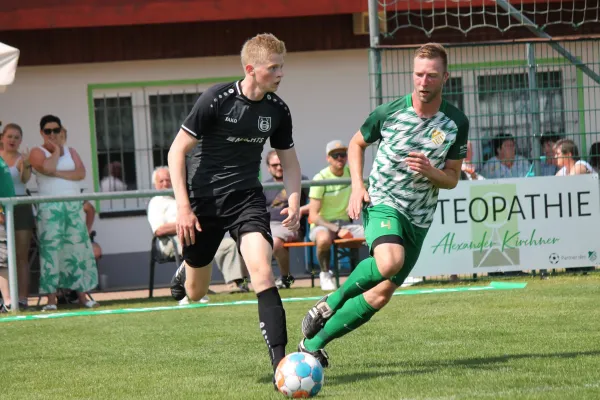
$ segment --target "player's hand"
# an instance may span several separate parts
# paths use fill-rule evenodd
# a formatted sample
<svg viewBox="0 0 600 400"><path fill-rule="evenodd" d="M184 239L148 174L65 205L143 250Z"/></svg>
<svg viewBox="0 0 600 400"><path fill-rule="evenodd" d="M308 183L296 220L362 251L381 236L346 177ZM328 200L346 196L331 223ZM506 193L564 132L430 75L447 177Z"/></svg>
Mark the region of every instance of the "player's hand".
<svg viewBox="0 0 600 400"><path fill-rule="evenodd" d="M424 153L416 152L410 152L408 157L404 159L406 163L411 170L421 174L427 177L430 171L434 168L431 164L429 160Z"/></svg>
<svg viewBox="0 0 600 400"><path fill-rule="evenodd" d="M281 215L287 215L287 217L282 223L283 226L289 228L287 229L294 232L298 230L300 226L300 213L298 209L293 209L289 207L285 208L281 211Z"/></svg>
<svg viewBox="0 0 600 400"><path fill-rule="evenodd" d="M351 195L349 203L347 208L347 212L349 216L353 221L359 218L364 203L370 203L370 198L366 189L363 187L359 189L353 189Z"/></svg>
<svg viewBox="0 0 600 400"><path fill-rule="evenodd" d="M195 231L201 231L201 227L199 222L196 216L191 209L188 207L183 209L178 209L177 213L176 222L176 229L177 235L182 245L187 246L195 244Z"/></svg>

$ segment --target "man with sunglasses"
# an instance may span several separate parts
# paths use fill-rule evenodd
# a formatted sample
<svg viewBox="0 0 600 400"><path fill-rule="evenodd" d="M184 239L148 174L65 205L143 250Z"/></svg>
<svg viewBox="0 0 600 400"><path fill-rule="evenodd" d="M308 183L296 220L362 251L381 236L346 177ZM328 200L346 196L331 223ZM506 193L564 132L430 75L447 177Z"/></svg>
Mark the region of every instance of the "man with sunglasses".
<svg viewBox="0 0 600 400"><path fill-rule="evenodd" d="M283 209L289 207L288 195L286 189L284 188L279 190L265 190L265 194L267 210L270 214L270 226L273 239L273 254L278 263L280 270L280 278L276 280L276 285L279 289L290 288L294 281L294 277L290 273L289 249L284 247L284 243L301 240L305 233L305 219L308 212L307 197L308 199L308 190L304 189L300 191L300 205L301 223L298 231L291 231L283 226L282 222L286 219L286 215L281 213ZM271 178L264 182L284 182L282 165L276 150L270 150L265 157L266 162ZM309 179L302 174L302 180L307 180Z"/></svg>
<svg viewBox="0 0 600 400"><path fill-rule="evenodd" d="M351 185L347 184L335 184L337 185L317 186L311 187L309 194L310 201L309 206L309 220L311 224L309 239L316 242L317 257L321 270L319 277L322 290L331 291L337 288L333 275L329 267L331 256L331 247L334 239L343 238L364 237L364 230L361 224L356 224L348 217L347 210L351 193ZM326 155L329 165L314 176L313 180L350 179L350 171L347 165L347 146L339 140L333 140L326 145Z"/></svg>

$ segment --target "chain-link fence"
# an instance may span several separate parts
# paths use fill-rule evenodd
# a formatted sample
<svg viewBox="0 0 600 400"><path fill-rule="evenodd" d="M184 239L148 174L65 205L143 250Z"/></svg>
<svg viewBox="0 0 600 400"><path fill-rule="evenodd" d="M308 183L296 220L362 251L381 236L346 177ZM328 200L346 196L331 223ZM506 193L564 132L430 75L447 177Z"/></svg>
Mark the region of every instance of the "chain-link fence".
<svg viewBox="0 0 600 400"><path fill-rule="evenodd" d="M514 151L513 176L554 175L558 171L553 150L549 144L561 138L571 139L575 142L581 158L597 166L599 157L596 143L600 142L600 106L596 99L600 98L600 85L569 60L560 56L548 43L541 41L522 42L448 45L450 77L444 88L444 98L464 112L470 119L470 139L472 146L472 161L479 171L493 173L498 162L496 157L504 140L493 140L510 134L514 139ZM412 92L412 64L415 47L379 48L380 64L377 70L371 72L381 84L379 101L386 102ZM596 74L600 73L600 38L558 42Z"/></svg>

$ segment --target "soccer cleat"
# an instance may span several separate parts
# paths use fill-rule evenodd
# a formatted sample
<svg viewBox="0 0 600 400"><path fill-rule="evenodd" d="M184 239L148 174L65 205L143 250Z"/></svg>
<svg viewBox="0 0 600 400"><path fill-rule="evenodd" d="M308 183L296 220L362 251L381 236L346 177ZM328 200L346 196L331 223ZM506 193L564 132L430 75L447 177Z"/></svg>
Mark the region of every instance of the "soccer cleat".
<svg viewBox="0 0 600 400"><path fill-rule="evenodd" d="M298 351L300 352L309 354L316 358L324 369L329 367L329 357L327 353L324 349L320 349L315 351L310 351L305 348L304 343L304 339L299 343L298 347Z"/></svg>
<svg viewBox="0 0 600 400"><path fill-rule="evenodd" d="M276 282L276 287L279 289L289 289L294 282L295 282L295 278L291 275L287 275L285 276L281 276Z"/></svg>
<svg viewBox="0 0 600 400"><path fill-rule="evenodd" d="M310 339L314 337L323 327L325 323L334 313L326 302L328 296L325 296L317 302L306 314L302 322L302 332L305 338Z"/></svg>
<svg viewBox="0 0 600 400"><path fill-rule="evenodd" d="M185 286L184 285L186 277L185 270L185 263L182 262L178 269L176 271L171 281L171 288L170 286L172 296L175 300L179 301L185 298L186 296Z"/></svg>

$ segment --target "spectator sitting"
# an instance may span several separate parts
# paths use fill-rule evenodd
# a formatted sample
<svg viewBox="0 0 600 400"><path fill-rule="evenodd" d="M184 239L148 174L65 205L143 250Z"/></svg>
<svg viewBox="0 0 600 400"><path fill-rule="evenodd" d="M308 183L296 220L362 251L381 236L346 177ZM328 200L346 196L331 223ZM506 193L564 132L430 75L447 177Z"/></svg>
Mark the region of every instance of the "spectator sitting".
<svg viewBox="0 0 600 400"><path fill-rule="evenodd" d="M596 173L600 173L600 142L596 142L594 143L593 143L590 149L589 156L589 162L592 167Z"/></svg>
<svg viewBox="0 0 600 400"><path fill-rule="evenodd" d="M122 165L119 161L115 161L106 165L105 170L105 177L101 180L100 184L100 188L102 192L127 191L127 185L123 182Z"/></svg>
<svg viewBox="0 0 600 400"><path fill-rule="evenodd" d="M81 201L40 203L37 212L37 222L39 245L40 269L40 293L48 295L48 304L41 310L48 311L57 310L57 301L56 292L58 288L70 289L78 292L80 306L89 308L97 307L98 303L92 300L87 300L86 293L96 287L98 283L97 269L92 246L82 214L83 205ZM46 115L40 120L40 132L44 141L43 145L33 149L30 154L30 161L36 173L38 192L41 196L58 195L74 195L80 193L79 181L84 180L86 171L79 155L75 150L64 145L60 136L62 124L58 116Z"/></svg>
<svg viewBox="0 0 600 400"><path fill-rule="evenodd" d="M153 234L159 238L158 244L160 250L166 257L173 257L176 250L181 255L181 245L176 233L176 220L177 206L174 196L154 196L148 204L148 218ZM221 242L214 259L226 282L230 293L239 292L248 292L247 279L248 273L244 262L237 249L235 241L229 237L225 237ZM172 188L168 167L162 166L155 169L152 177L156 190L166 190ZM173 238L177 244L177 248L174 248L169 236ZM189 304L187 297L180 301L180 304ZM205 296L200 302L209 302L208 296Z"/></svg>
<svg viewBox="0 0 600 400"><path fill-rule="evenodd" d="M462 165L461 169L461 173L460 180L481 180L485 179L483 176L476 172L475 164L472 161L472 142L468 140L467 145L467 153Z"/></svg>
<svg viewBox="0 0 600 400"><path fill-rule="evenodd" d="M309 194L309 219L311 223L310 236L311 241L316 241L318 261L321 269L319 277L322 290L331 291L336 289L336 284L329 267L330 262L332 241L339 238L364 237L364 230L362 225L353 223L348 216L347 209L351 193L351 184L343 184L311 187ZM350 171L347 165L347 146L337 139L326 144L326 155L329 166L320 171L312 180L350 179Z"/></svg>
<svg viewBox="0 0 600 400"><path fill-rule="evenodd" d="M300 229L294 233L282 225L282 221L288 216L280 214L282 210L288 207L288 198L285 188L278 191L272 190L265 190L265 196L268 210L270 214L270 227L273 239L273 253L279 265L281 276L276 282L277 288L289 288L294 281L290 273L289 258L289 250L282 245L287 242L300 241L304 235L305 216L301 222ZM266 157L266 164L272 177L265 182L283 182L283 172L281 163L277 154L276 150L270 150ZM307 201L308 195L307 190L302 189L301 193L300 206L301 204L300 213L304 216L308 214L308 208ZM302 176L302 180L308 180L306 176Z"/></svg>
<svg viewBox="0 0 600 400"><path fill-rule="evenodd" d="M560 136L550 132L543 135L541 138L542 151L543 151L545 158L545 162L541 166L541 176L553 176L557 174L558 169L554 155L554 146L556 142L560 140Z"/></svg>
<svg viewBox="0 0 600 400"><path fill-rule="evenodd" d="M580 159L577 145L572 140L566 139L562 139L557 142L554 148L557 165L560 169L555 176L563 176L585 174L592 173L593 169L591 165L585 161Z"/></svg>
<svg viewBox="0 0 600 400"><path fill-rule="evenodd" d="M492 144L496 155L487 161L482 169L481 174L488 179L520 177L525 177L530 169L531 165L525 158L515 153L515 144L514 137L509 134L497 134L492 141Z"/></svg>
<svg viewBox="0 0 600 400"><path fill-rule="evenodd" d="M27 300L29 292L29 252L33 230L35 223L31 204L14 206L14 224L15 236L19 302L19 308L24 310L28 307ZM27 196L26 185L31 176L31 165L29 161L29 152L26 148L23 152L19 152L19 148L22 142L22 130L19 125L11 123L6 125L3 130L1 139L3 146L0 155L9 167L16 196Z"/></svg>

